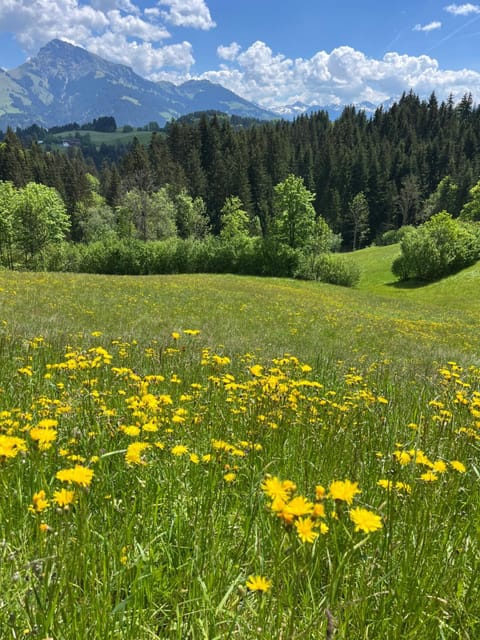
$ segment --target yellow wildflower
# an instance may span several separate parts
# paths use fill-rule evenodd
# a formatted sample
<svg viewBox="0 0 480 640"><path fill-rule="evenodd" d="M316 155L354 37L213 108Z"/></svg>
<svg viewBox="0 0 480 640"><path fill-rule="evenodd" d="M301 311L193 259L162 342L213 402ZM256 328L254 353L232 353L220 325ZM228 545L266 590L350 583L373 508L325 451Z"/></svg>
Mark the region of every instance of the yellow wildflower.
<svg viewBox="0 0 480 640"><path fill-rule="evenodd" d="M281 481L278 477L274 476L265 478L265 479L261 485L261 488L270 498L275 499L280 498L282 501L287 502L290 496L290 491L291 491L285 483L285 481Z"/></svg>
<svg viewBox="0 0 480 640"><path fill-rule="evenodd" d="M324 504L320 503L315 503L314 506L312 513L312 517L315 518L321 518L325 517L325 509Z"/></svg>
<svg viewBox="0 0 480 640"><path fill-rule="evenodd" d="M57 431L50 428L45 428L35 427L30 430L29 434L32 439L38 443L39 449L43 451L47 450L51 448L52 444L56 439L57 435Z"/></svg>
<svg viewBox="0 0 480 640"><path fill-rule="evenodd" d="M324 500L326 496L326 492L325 488L321 485L316 485L315 490L315 494L316 500L320 500L318 501Z"/></svg>
<svg viewBox="0 0 480 640"><path fill-rule="evenodd" d="M251 374L255 377L261 377L263 374L263 368L261 365L257 364L258 365L254 365L249 368Z"/></svg>
<svg viewBox="0 0 480 640"><path fill-rule="evenodd" d="M366 509L359 507L350 510L349 516L351 520L355 525L355 531L361 531L368 533L381 529L383 527L380 516Z"/></svg>
<svg viewBox="0 0 480 640"><path fill-rule="evenodd" d="M18 453L23 451L27 451L26 441L17 437L5 435L0 434L0 458L12 458L16 457Z"/></svg>
<svg viewBox="0 0 480 640"><path fill-rule="evenodd" d="M46 497L46 493L43 489L33 494L32 503L29 507L29 511L33 513L40 513L48 508L50 503Z"/></svg>
<svg viewBox="0 0 480 640"><path fill-rule="evenodd" d="M308 517L300 518L295 522L295 526L299 539L303 542L313 543L319 534L314 530L314 521Z"/></svg>
<svg viewBox="0 0 480 640"><path fill-rule="evenodd" d="M348 479L343 481L334 481L330 484L329 491L329 496L335 500L339 500L347 502L347 504L352 504L355 495L361 493L361 491L358 487L358 482L352 482Z"/></svg>
<svg viewBox="0 0 480 640"><path fill-rule="evenodd" d="M127 448L125 455L125 461L130 465L135 464L144 465L147 463L143 460L142 455L146 449L150 448L152 446L148 443L144 442L135 442L130 444Z"/></svg>
<svg viewBox="0 0 480 640"><path fill-rule="evenodd" d="M188 448L184 445L176 445L171 449L171 453L175 456L180 456L188 453Z"/></svg>
<svg viewBox="0 0 480 640"><path fill-rule="evenodd" d="M57 506L65 510L68 510L70 505L74 504L76 497L74 490L61 489L54 492L53 501Z"/></svg>
<svg viewBox="0 0 480 640"><path fill-rule="evenodd" d="M75 465L75 467L61 470L56 473L56 478L62 481L80 485L78 486L88 487L91 483L94 474L93 470L88 468L81 465Z"/></svg>
<svg viewBox="0 0 480 640"><path fill-rule="evenodd" d="M250 575L246 582L246 586L250 591L263 592L268 591L271 587L271 581L264 577L259 575Z"/></svg>
<svg viewBox="0 0 480 640"><path fill-rule="evenodd" d="M396 460L403 466L408 465L411 461L412 459L411 454L405 451L401 451L397 450L398 451L394 451L393 455Z"/></svg>
<svg viewBox="0 0 480 640"><path fill-rule="evenodd" d="M437 480L438 476L432 471L427 471L420 476L422 481L429 482L433 482Z"/></svg>

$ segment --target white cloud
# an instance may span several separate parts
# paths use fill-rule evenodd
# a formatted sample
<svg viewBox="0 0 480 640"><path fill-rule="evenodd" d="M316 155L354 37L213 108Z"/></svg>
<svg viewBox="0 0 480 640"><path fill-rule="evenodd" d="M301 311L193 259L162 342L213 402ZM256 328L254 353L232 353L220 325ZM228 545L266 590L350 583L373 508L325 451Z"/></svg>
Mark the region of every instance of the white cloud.
<svg viewBox="0 0 480 640"><path fill-rule="evenodd" d="M422 26L423 25L417 24L413 29L414 31L427 32L428 32L439 29L442 27L442 23L439 21L433 21L429 23Z"/></svg>
<svg viewBox="0 0 480 640"><path fill-rule="evenodd" d="M264 42L258 41L239 54L231 63L223 63L219 69L203 73L202 77L221 84L247 99L272 109L297 101L312 105L325 105L331 103L351 104L366 101L379 103L390 98L398 98L403 92L411 89L420 95L427 97L434 91L440 99L447 99L450 93L458 100L469 90L480 99L480 74L474 71L464 70L457 71L440 69L438 61L428 55L412 56L390 51L380 59L371 58L349 46L340 46L330 52L320 51L310 58L293 59L272 51Z"/></svg>
<svg viewBox="0 0 480 640"><path fill-rule="evenodd" d="M158 4L161 6L168 6L170 10L161 12L162 17L168 22L176 26L191 27L206 30L213 28L217 25L212 19L208 8L203 0L159 0Z"/></svg>
<svg viewBox="0 0 480 640"><path fill-rule="evenodd" d="M187 42L178 43L154 48L150 42L139 43L135 41L131 42L112 33L108 33L100 37L92 38L87 42L86 49L106 59L130 66L142 76L156 80L160 69L164 68L180 70L183 74L187 73L194 63L191 44Z"/></svg>
<svg viewBox="0 0 480 640"><path fill-rule="evenodd" d="M241 47L237 42L233 42L227 46L220 45L217 49L217 55L222 59L231 61L235 60L241 49Z"/></svg>
<svg viewBox="0 0 480 640"><path fill-rule="evenodd" d="M454 15L460 15L464 16L472 14L480 14L480 6L469 3L460 5L452 4L444 7L445 11L446 11Z"/></svg>

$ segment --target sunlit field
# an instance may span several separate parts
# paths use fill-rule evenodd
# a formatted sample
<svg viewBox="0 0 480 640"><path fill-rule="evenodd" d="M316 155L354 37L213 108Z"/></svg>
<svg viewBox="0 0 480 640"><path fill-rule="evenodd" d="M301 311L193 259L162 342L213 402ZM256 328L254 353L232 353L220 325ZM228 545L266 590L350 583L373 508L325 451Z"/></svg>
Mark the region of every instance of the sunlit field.
<svg viewBox="0 0 480 640"><path fill-rule="evenodd" d="M403 640L476 639L480 638L479 552L480 332L480 264L428 287L398 287L389 271L395 246L357 252L364 276L355 290L308 282L228 276L114 277L0 272L0 639L64 640L231 639L362 639Z"/></svg>

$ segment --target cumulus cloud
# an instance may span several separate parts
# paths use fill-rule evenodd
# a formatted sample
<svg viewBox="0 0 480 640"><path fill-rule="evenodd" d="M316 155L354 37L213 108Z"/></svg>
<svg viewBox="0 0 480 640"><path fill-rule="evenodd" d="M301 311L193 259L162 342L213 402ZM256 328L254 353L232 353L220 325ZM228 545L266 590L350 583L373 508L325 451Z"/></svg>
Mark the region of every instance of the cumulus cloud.
<svg viewBox="0 0 480 640"><path fill-rule="evenodd" d="M298 101L311 105L342 104L359 103L365 101L379 103L390 98L398 98L402 92L411 89L425 98L434 91L440 99L446 99L451 93L457 100L470 91L480 99L480 74L474 71L464 70L457 71L441 69L437 60L427 55L413 56L392 52L387 53L380 59L371 58L349 46L340 46L330 52L320 51L310 58L288 58L280 53L276 53L264 42L256 41L247 49L238 54L231 62L223 62L219 69L203 73L202 77L221 84L247 99L273 109Z"/></svg>
<svg viewBox="0 0 480 640"><path fill-rule="evenodd" d="M161 12L162 17L168 22L176 26L191 27L207 30L217 26L212 19L208 8L203 0L161 0L157 3L161 6L168 6L170 10Z"/></svg>
<svg viewBox="0 0 480 640"><path fill-rule="evenodd" d="M220 45L217 49L217 54L221 59L233 61L237 56L241 50L241 46L236 42L232 42L230 45L226 46Z"/></svg>
<svg viewBox="0 0 480 640"><path fill-rule="evenodd" d="M454 15L459 15L464 16L472 14L480 14L480 5L475 5L471 3L467 3L460 5L452 4L445 7L445 11Z"/></svg>
<svg viewBox="0 0 480 640"><path fill-rule="evenodd" d="M421 24L417 24L413 29L414 31L427 32L428 32L439 29L442 27L442 23L439 21L433 21L429 23L422 26Z"/></svg>
<svg viewBox="0 0 480 640"><path fill-rule="evenodd" d="M156 6L142 10L135 0L90 0L87 5L78 0L0 0L0 31L13 33L26 54L33 55L51 39L61 38L85 48L107 59L130 66L140 75L153 77L157 74L171 70L187 74L195 61L191 44L185 41L166 45L165 41L171 38L171 34L162 21L162 12ZM181 16L186 24L204 29L211 18L203 0L170 0L162 3L170 6L172 16L179 16L176 24L181 24Z"/></svg>

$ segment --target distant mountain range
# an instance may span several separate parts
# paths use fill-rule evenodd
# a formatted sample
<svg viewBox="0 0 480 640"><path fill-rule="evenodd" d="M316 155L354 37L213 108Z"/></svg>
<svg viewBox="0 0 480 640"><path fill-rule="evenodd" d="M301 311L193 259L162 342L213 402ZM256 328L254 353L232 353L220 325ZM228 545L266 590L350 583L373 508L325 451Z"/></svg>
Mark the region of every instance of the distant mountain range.
<svg viewBox="0 0 480 640"><path fill-rule="evenodd" d="M298 102L275 111L268 110L244 99L220 85L204 80L191 80L179 85L168 82L153 82L140 77L130 67L110 62L77 46L55 38L42 48L36 57L11 70L0 69L0 129L5 131L7 126L25 128L35 123L46 128L76 122L81 125L103 116L113 116L119 126L126 124L138 127L155 121L162 127L169 121L193 112L213 110L243 117L264 120L279 118L292 119L302 114L320 110L326 110L331 119L337 119L343 110L344 105L311 106ZM377 105L366 103L357 107L372 113Z"/></svg>
<svg viewBox="0 0 480 640"><path fill-rule="evenodd" d="M320 111L325 111L329 116L330 120L337 120L340 116L347 105L343 104L313 105L309 105L298 101L275 110L275 113L279 116L290 120L304 114L307 115ZM354 105L357 110L363 110L368 116L373 115L375 111L380 105L365 101ZM389 108L394 100L389 100L381 104L384 108Z"/></svg>

